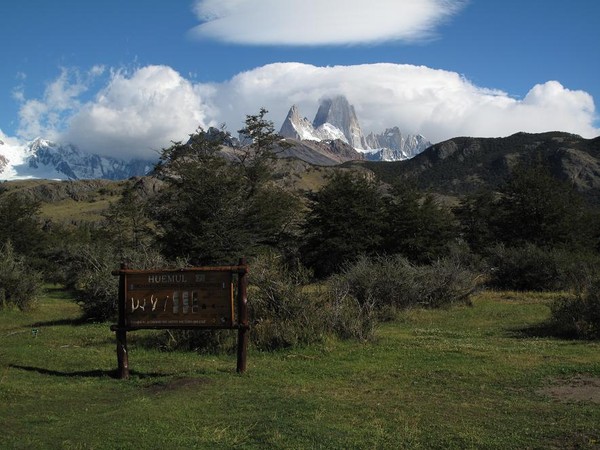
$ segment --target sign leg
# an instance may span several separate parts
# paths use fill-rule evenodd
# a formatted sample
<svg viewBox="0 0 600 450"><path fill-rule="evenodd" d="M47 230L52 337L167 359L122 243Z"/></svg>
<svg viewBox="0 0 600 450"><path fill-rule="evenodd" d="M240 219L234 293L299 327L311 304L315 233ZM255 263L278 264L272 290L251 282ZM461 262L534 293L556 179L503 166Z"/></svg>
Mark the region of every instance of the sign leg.
<svg viewBox="0 0 600 450"><path fill-rule="evenodd" d="M116 332L117 347L118 373L118 378L123 379L129 379L129 372L128 357L126 331L122 329L118 329Z"/></svg>

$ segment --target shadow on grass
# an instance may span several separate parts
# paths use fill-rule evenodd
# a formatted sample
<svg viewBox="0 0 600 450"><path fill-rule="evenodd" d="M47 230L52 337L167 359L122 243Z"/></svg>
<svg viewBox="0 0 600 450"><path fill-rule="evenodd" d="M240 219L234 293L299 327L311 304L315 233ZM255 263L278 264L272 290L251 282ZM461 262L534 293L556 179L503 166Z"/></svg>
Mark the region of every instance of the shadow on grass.
<svg viewBox="0 0 600 450"><path fill-rule="evenodd" d="M567 340L577 340L577 336L572 332L557 328L554 324L547 322L543 322L532 326L506 329L508 337L523 338L525 339L530 338L549 338Z"/></svg>
<svg viewBox="0 0 600 450"><path fill-rule="evenodd" d="M56 376L70 378L101 378L110 377L108 378L118 379L118 373L117 369L111 370L102 370L76 371L70 372L53 370L39 367L24 366L11 364L9 367L30 372L35 372L44 375ZM159 373L146 373L138 372L134 370L130 370L130 376L141 379L148 378L153 378L169 376L169 374Z"/></svg>
<svg viewBox="0 0 600 450"><path fill-rule="evenodd" d="M91 324L96 322L90 320L83 317L68 319L62 319L36 322L32 324L26 327L33 327L56 326L79 326Z"/></svg>

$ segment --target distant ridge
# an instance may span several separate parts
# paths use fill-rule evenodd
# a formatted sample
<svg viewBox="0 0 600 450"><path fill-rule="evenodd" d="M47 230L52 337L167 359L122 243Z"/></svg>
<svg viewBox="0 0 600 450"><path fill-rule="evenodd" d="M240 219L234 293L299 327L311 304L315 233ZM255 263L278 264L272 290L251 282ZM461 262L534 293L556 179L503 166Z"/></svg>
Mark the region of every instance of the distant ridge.
<svg viewBox="0 0 600 450"><path fill-rule="evenodd" d="M153 162L138 160L128 161L87 153L70 144L59 144L40 138L38 138L24 145L13 145L0 141L0 180L35 179L75 180L82 179L104 179L117 180L137 176L145 175L153 166Z"/></svg>
<svg viewBox="0 0 600 450"><path fill-rule="evenodd" d="M394 161L408 159L413 157L432 144L422 135L403 135L398 127L390 128L379 134L371 133L365 137L360 125L354 108L343 95L330 98L326 98L321 101L313 122L309 121L306 117L302 117L296 105L292 105L278 133L284 137L300 141L323 141L341 140L363 155L360 159L377 161Z"/></svg>
<svg viewBox="0 0 600 450"><path fill-rule="evenodd" d="M571 184L592 202L600 204L600 138L586 139L577 135L561 132L551 132L535 134L521 132L508 137L492 138L457 137L434 145L410 160L380 164L367 161L352 164L360 164L373 171L382 179L389 182L402 178L414 180L420 188L444 194L458 196L474 192L483 188L495 188L505 182L519 165L529 166L540 164L546 165L554 177Z"/></svg>

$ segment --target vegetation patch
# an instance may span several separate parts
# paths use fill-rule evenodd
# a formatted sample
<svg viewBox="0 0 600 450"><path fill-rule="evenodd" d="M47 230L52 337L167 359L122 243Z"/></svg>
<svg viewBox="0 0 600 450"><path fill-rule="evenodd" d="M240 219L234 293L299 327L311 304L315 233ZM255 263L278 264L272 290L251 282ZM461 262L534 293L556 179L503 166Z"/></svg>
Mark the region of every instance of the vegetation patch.
<svg viewBox="0 0 600 450"><path fill-rule="evenodd" d="M529 327L549 319L551 295L483 292L472 296L472 306L457 305L444 309L412 309L376 328L373 341L331 339L277 351L249 350L248 370L242 377L235 373L235 355L162 350L144 345L144 334L155 333L148 330L129 333L131 377L127 382L110 376L116 369L115 335L109 329L110 323L78 322L81 312L64 291L53 289L40 300L39 308L28 311L5 310L0 313L0 442L1 448L158 448L381 448L386 449L443 448L597 448L600 410L596 401L571 399L567 388L595 389L600 373L599 343L588 341L564 341L557 338L507 334L507 330ZM564 401L552 401L555 395L563 395ZM561 394L554 394L553 388L563 388Z"/></svg>

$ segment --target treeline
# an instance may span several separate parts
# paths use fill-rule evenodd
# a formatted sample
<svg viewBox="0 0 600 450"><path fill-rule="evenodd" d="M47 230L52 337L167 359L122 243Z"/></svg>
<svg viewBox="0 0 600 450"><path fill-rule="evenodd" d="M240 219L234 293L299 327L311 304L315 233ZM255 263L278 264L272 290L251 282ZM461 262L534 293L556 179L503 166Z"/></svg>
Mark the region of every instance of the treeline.
<svg viewBox="0 0 600 450"><path fill-rule="evenodd" d="M132 182L107 212L101 224L72 228L39 220L39 205L15 194L0 191L0 305L30 308L41 280L61 283L76 292L86 317L101 320L112 319L116 311L117 281L110 273L122 260L137 268L197 265L230 264L242 256L251 258L251 311L254 343L258 348L270 349L312 342L332 334L347 338L369 339L377 321L392 319L399 310L416 306L439 307L458 302L469 302L469 295L478 287L526 290L560 290L574 292L554 307L554 319L561 332L588 337L599 337L598 300L593 295L598 273L600 228L597 211L587 205L571 187L554 179L542 165L520 169L496 191L484 191L464 198L453 208L441 204L433 194L420 192L414 183L400 182L382 183L367 171L341 169L335 172L321 190L303 195L285 190L276 183L273 167L276 149L284 145L263 110L247 117L242 133L247 143L223 155L221 145L232 140L224 130L199 130L186 142L176 142L164 150L153 174L163 185L153 196ZM229 333L169 333L160 345L208 350L233 348ZM28 291L18 282L36 288Z"/></svg>

